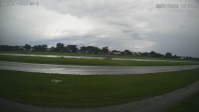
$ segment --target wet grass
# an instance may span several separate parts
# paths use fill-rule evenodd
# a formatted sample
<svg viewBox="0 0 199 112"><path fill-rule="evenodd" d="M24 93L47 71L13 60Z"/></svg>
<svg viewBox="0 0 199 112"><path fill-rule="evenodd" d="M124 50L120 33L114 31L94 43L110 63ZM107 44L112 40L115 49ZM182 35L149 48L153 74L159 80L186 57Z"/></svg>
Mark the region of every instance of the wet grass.
<svg viewBox="0 0 199 112"><path fill-rule="evenodd" d="M18 51L0 51L0 53L9 53L24 54L31 54L46 55L58 55L73 56L84 56L99 57L103 57L103 55L101 54L88 54L78 53L74 53L58 52L34 52ZM192 60L184 60L176 59L160 58L147 57L133 56L125 56L115 55L111 55L115 58L121 58L136 59L145 59L160 60L164 60L179 61L194 61Z"/></svg>
<svg viewBox="0 0 199 112"><path fill-rule="evenodd" d="M182 87L189 85L194 82L199 80L199 69L192 69L194 70L189 70L173 72L161 73L155 73L139 75L64 75L54 74L34 73L14 71L4 70L0 70L0 96L6 98L17 101L27 103L38 105L54 106L67 107L87 107L108 105L125 103L134 101L154 96L159 95L170 92ZM53 79L58 79L63 81L60 83L52 83L51 80Z"/></svg>
<svg viewBox="0 0 199 112"><path fill-rule="evenodd" d="M89 54L77 53L73 53L59 52L34 52L20 51L0 51L0 53L8 53L23 54L28 54L43 55L59 55L74 56L84 56L99 57L103 57L102 53L101 55L99 54Z"/></svg>
<svg viewBox="0 0 199 112"><path fill-rule="evenodd" d="M165 112L199 112L199 90L198 92L189 98L183 101L179 104L166 110Z"/></svg>
<svg viewBox="0 0 199 112"><path fill-rule="evenodd" d="M110 60L88 59L83 59L65 58L54 58L38 57L20 56L8 56L0 55L0 61L4 61L21 62L33 63L46 64L53 64L70 65L79 65L96 66L169 66L186 65L198 65L199 63L185 62L167 62L149 61L136 61L118 60Z"/></svg>

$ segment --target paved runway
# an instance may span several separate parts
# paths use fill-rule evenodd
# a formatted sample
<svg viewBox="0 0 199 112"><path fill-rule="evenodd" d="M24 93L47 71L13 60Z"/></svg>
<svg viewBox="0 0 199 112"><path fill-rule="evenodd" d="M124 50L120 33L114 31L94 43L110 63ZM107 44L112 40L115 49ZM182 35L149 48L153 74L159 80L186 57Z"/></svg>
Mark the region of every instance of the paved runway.
<svg viewBox="0 0 199 112"><path fill-rule="evenodd" d="M0 55L4 55L17 56L24 56L39 57L46 57L57 58L61 58L61 57L66 58L70 58L85 59L105 59L102 57L96 57L82 56L71 56L57 55L41 55L27 54L19 54L5 53L0 53ZM134 59L120 58L112 58L112 60L122 60L137 61L152 61L167 62L195 62L193 61L178 61L164 60L160 60L146 59ZM196 63L198 63L197 61Z"/></svg>
<svg viewBox="0 0 199 112"><path fill-rule="evenodd" d="M84 66L66 65L61 65L43 64L24 63L1 61L0 61L0 69L6 70L10 70L23 71L30 72L49 73L63 74L74 75L101 75L116 74L114 75L121 74L139 74L152 73L167 72L176 71L187 70L192 69L199 68L199 65L192 65L174 66L126 66L128 67L121 66L123 67L117 66Z"/></svg>

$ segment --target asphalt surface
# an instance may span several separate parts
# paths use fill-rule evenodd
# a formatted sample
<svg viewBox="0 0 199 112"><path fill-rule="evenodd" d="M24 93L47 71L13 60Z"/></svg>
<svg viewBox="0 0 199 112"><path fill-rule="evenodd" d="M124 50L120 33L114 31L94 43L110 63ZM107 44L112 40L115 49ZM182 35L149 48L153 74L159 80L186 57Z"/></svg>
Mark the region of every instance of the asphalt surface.
<svg viewBox="0 0 199 112"><path fill-rule="evenodd" d="M27 54L19 54L5 53L0 53L0 55L4 55L17 56L24 56L39 57L46 57L57 58L61 58L61 57L65 58L69 58L84 59L105 59L102 57L96 57L82 56L70 56L56 55L41 55ZM134 59L120 58L112 58L112 60L122 60L137 61L152 61L167 62L193 62L194 64L194 61L178 61L164 60L159 60L145 59ZM198 63L197 61L196 63Z"/></svg>
<svg viewBox="0 0 199 112"><path fill-rule="evenodd" d="M192 65L174 66L129 66L125 67L115 66L83 66L65 65L42 64L24 63L1 61L0 61L0 69L5 70L12 70L30 72L49 73L63 74L78 75L95 75L116 74L114 75L121 74L139 74L152 73L167 72L176 71L187 70L192 69L199 68L199 65Z"/></svg>
<svg viewBox="0 0 199 112"><path fill-rule="evenodd" d="M166 94L153 97L141 100L123 104L107 106L98 107L82 108L67 108L53 107L39 106L21 103L20 103L2 98L0 98L0 112L161 112L172 106L173 106L179 103L195 93L199 90L199 81L196 82L188 86Z"/></svg>

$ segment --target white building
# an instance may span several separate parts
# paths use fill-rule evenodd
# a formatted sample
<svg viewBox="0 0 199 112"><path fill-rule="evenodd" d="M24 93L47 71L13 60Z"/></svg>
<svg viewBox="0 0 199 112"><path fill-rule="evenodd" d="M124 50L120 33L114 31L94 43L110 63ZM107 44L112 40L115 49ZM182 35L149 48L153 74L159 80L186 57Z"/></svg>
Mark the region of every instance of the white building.
<svg viewBox="0 0 199 112"><path fill-rule="evenodd" d="M186 59L186 57L184 56L182 56L178 59Z"/></svg>

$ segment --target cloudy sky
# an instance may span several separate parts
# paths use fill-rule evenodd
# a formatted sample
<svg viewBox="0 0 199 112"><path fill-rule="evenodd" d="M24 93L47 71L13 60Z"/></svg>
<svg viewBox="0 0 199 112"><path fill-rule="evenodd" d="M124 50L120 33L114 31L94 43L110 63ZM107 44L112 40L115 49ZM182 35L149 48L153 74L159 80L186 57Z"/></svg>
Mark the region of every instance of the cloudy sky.
<svg viewBox="0 0 199 112"><path fill-rule="evenodd" d="M153 51L164 54L167 52L181 56L186 56L199 57L199 0L164 0L166 1L156 0L90 0L38 0L38 6L34 6L29 3L26 7L23 2L20 6L21 1L15 1L15 5L10 4L9 0L1 0L0 9L0 45L21 45L28 44L32 45L48 44L48 47L55 46L59 42L66 44L64 45L73 44L78 45L78 47L85 46L94 46L99 47L108 46L110 50L118 50L123 51L127 49L134 52L148 52ZM194 6L189 8L187 6L183 8L187 4ZM157 5L162 7L157 9ZM164 5L168 5L167 9ZM175 8L170 7L175 5ZM31 1L35 3L37 1Z"/></svg>

